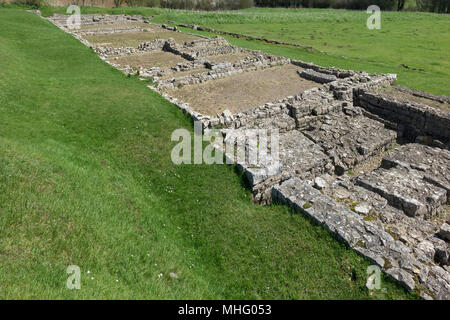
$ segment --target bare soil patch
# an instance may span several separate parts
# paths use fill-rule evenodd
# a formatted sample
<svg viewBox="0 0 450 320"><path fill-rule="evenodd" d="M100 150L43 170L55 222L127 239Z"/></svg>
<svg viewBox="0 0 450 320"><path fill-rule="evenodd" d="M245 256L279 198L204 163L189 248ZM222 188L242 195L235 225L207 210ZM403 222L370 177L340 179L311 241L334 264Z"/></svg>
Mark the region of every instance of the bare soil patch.
<svg viewBox="0 0 450 320"><path fill-rule="evenodd" d="M152 52L147 52L145 53L119 57L118 59L112 62L122 65L128 65L133 67L137 67L141 66L145 68L154 67L159 67L163 68L175 66L178 63L187 61L179 55L174 54L169 52L161 51L156 51Z"/></svg>
<svg viewBox="0 0 450 320"><path fill-rule="evenodd" d="M201 67L203 68L199 68L186 71L181 71L170 74L165 75L160 78L160 80L165 80L175 78L179 78L184 76L202 73L210 71L211 70L205 67Z"/></svg>
<svg viewBox="0 0 450 320"><path fill-rule="evenodd" d="M215 115L227 109L234 113L264 104L264 103L276 101L291 95L295 95L306 90L321 85L315 82L303 79L296 72L302 68L289 64L258 71L246 72L236 75L195 85L186 86L179 89L166 90L168 94L189 103L193 109L203 114L210 115Z"/></svg>
<svg viewBox="0 0 450 320"><path fill-rule="evenodd" d="M116 29L130 27L151 28L156 30L159 29L161 30L161 28L147 23L139 22L132 22L128 23L124 23L104 24L84 25L80 26L82 30L93 30L97 29L101 30Z"/></svg>
<svg viewBox="0 0 450 320"><path fill-rule="evenodd" d="M191 41L201 39L198 37L178 32L166 31L149 31L147 32L131 32L111 34L97 35L89 35L85 36L85 39L94 44L104 46L120 47L125 46L135 47L139 44L146 41L150 41L158 39L167 39L172 38L178 43L182 44L187 41Z"/></svg>
<svg viewBox="0 0 450 320"><path fill-rule="evenodd" d="M438 101L433 100L425 98L426 97L419 97L409 93L405 92L399 90L394 87L389 87L385 88L381 88L378 92L393 96L396 98L400 101L405 102L411 101L419 103L422 103L432 107L437 108L441 110L446 112L450 112L450 105L446 103L441 103Z"/></svg>
<svg viewBox="0 0 450 320"><path fill-rule="evenodd" d="M215 55L207 56L201 59L204 59L214 63L229 62L233 64L251 55L251 54L243 52L236 52L238 53L231 54Z"/></svg>

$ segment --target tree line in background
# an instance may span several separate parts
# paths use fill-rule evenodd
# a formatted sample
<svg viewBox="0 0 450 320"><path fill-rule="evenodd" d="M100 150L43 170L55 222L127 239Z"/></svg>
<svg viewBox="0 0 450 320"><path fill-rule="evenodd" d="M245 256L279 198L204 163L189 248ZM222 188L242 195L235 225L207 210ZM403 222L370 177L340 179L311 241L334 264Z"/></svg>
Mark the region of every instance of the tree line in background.
<svg viewBox="0 0 450 320"><path fill-rule="evenodd" d="M366 10L371 5L378 5L383 10L395 10L400 11L405 10L406 3L408 2L408 10L427 11L431 12L450 13L450 0L413 0L409 1L403 0L255 0L255 5L261 7L277 7L300 8L304 7L309 8L325 8L348 9Z"/></svg>
<svg viewBox="0 0 450 320"><path fill-rule="evenodd" d="M136 7L142 6L149 7L157 7L174 9L197 10L204 10L208 11L219 10L232 10L249 8L254 6L253 0L113 0L116 7L126 4L127 6Z"/></svg>
<svg viewBox="0 0 450 320"><path fill-rule="evenodd" d="M213 10L227 10L242 9L249 8L254 6L254 0L160 0L160 6L164 8L185 9Z"/></svg>
<svg viewBox="0 0 450 320"><path fill-rule="evenodd" d="M400 11L405 10L424 11L444 13L450 13L450 0L114 0L116 6L120 6L120 4L125 3L129 6L143 6L193 10L229 10L250 8L254 6L263 7L309 8L331 8L342 9L365 10L371 5L377 5L383 10L395 10Z"/></svg>
<svg viewBox="0 0 450 320"><path fill-rule="evenodd" d="M100 0L100 6L107 6L107 2L116 7L122 6L137 7L156 7L176 9L197 10L205 10L209 11L216 10L230 10L250 8L254 6L261 7L309 8L329 8L342 9L365 10L371 5L377 5L383 10L395 10L400 11L404 10L415 11L423 11L443 13L450 13L450 0ZM7 2L30 5L38 7L44 3L52 4L55 1L49 0L0 0L0 4L6 1ZM99 5L99 1L89 0L69 0L65 2L84 6L85 5Z"/></svg>

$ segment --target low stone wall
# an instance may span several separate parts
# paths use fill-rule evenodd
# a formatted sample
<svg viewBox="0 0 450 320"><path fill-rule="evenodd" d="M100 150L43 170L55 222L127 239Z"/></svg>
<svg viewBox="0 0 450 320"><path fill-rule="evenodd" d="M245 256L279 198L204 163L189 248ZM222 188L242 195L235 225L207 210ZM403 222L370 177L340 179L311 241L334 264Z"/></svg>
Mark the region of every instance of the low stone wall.
<svg viewBox="0 0 450 320"><path fill-rule="evenodd" d="M186 42L182 45L177 44L173 39L169 39L164 46L164 50L170 52L180 55L188 60L195 60L207 56L216 55L229 54L241 51L239 48L230 44L224 39L220 37L215 37L213 38L201 39L189 42Z"/></svg>
<svg viewBox="0 0 450 320"><path fill-rule="evenodd" d="M433 139L438 139L448 146L450 145L450 114L423 104L412 102L407 103L399 102L394 98L390 96L363 89L359 89L355 91L355 104L364 108L369 112L378 116L390 122L398 129L401 136L411 141L415 141L417 137L429 136Z"/></svg>
<svg viewBox="0 0 450 320"><path fill-rule="evenodd" d="M120 47L116 48L107 46L97 46L93 47L94 51L103 59L106 59L111 56L122 56L139 53L141 51L140 50L133 47Z"/></svg>
<svg viewBox="0 0 450 320"><path fill-rule="evenodd" d="M152 29L151 28L131 27L120 27L122 28L106 29L99 29L87 30L81 29L73 31L74 34L77 34L82 36L93 35L99 35L110 34L123 33L144 32L152 31Z"/></svg>
<svg viewBox="0 0 450 320"><path fill-rule="evenodd" d="M242 38L248 40L254 40L265 41L265 42L273 44L286 45L303 48L309 49L313 50L314 48L310 46L306 46L304 45L291 43L275 40L268 39L263 37L256 37L237 33L229 32L218 30L204 26L193 25L189 24L178 24L178 26L183 27L190 28L194 30L205 31L217 34L227 35L232 36L238 38Z"/></svg>
<svg viewBox="0 0 450 320"><path fill-rule="evenodd" d="M85 26L89 25L110 24L120 23L141 22L148 23L151 19L138 15L118 15L96 14L81 14L81 25ZM67 27L66 23L69 16L64 14L53 14L49 19L56 24L60 26Z"/></svg>
<svg viewBox="0 0 450 320"><path fill-rule="evenodd" d="M168 26L164 24L163 24L160 26L164 29L171 31L178 31L177 27L175 25L174 27Z"/></svg>
<svg viewBox="0 0 450 320"><path fill-rule="evenodd" d="M187 42L184 45L185 48L202 48L211 47L228 46L229 44L224 38L217 36L216 37L210 38L201 39Z"/></svg>
<svg viewBox="0 0 450 320"><path fill-rule="evenodd" d="M199 69L205 67L204 62L199 60L190 61L179 63L177 65L170 68L161 68L157 67L149 68L139 68L139 75L142 77L147 77L152 76L154 81L158 81L160 76L175 75L180 72Z"/></svg>
<svg viewBox="0 0 450 320"><path fill-rule="evenodd" d="M332 82L337 80L337 77L334 75L327 74L315 71L311 69L305 69L300 72L298 72L301 77L305 79L314 81L320 83L327 83Z"/></svg>
<svg viewBox="0 0 450 320"><path fill-rule="evenodd" d="M361 73L356 73L352 76L344 79L332 82L327 85L330 91L332 91L336 99L353 103L355 105L359 105L355 101L356 96L355 93L356 90L375 90L383 86L390 86L397 78L395 74L374 75L370 75L364 72L359 72Z"/></svg>
<svg viewBox="0 0 450 320"><path fill-rule="evenodd" d="M141 43L138 46L138 50L143 52L147 51L162 50L166 42L166 40L160 39L156 39L158 40L149 41Z"/></svg>
<svg viewBox="0 0 450 320"><path fill-rule="evenodd" d="M400 241L393 238L390 234L333 199L316 189L309 183L297 178L293 178L271 189L273 199L289 205L297 211L304 213L316 222L325 226L342 241L362 255L368 258L386 271L386 273L406 287L410 291L416 288L420 290L422 297L426 299L450 299L450 273L441 267L434 264L427 251L427 247L420 247L413 250Z"/></svg>
<svg viewBox="0 0 450 320"><path fill-rule="evenodd" d="M203 57L217 55L232 54L240 51L237 47L230 45L225 45L227 46L222 46L215 48L205 48L194 50L192 51L191 56L198 59Z"/></svg>
<svg viewBox="0 0 450 320"><path fill-rule="evenodd" d="M176 87L201 83L226 77L244 72L260 70L287 63L289 63L289 59L282 58L278 58L268 55L262 55L255 58L246 58L232 65L230 64L226 64L219 68L214 68L210 71L198 74L189 75L182 77L169 79L158 83L158 87L160 90L176 88ZM206 60L202 62L207 66L215 66L215 64L208 63Z"/></svg>
<svg viewBox="0 0 450 320"><path fill-rule="evenodd" d="M424 98L442 103L445 103L450 105L450 97L447 96L437 95L432 94L425 91L418 90L405 87L396 84L395 88L400 91L403 92L410 94L414 96Z"/></svg>
<svg viewBox="0 0 450 320"><path fill-rule="evenodd" d="M291 63L295 65L299 66L305 69L310 69L317 72L324 74L331 75L333 75L338 78L341 79L347 78L355 75L357 72L351 70L347 70L331 67L327 68L316 65L312 63L305 62L297 60L291 60Z"/></svg>
<svg viewBox="0 0 450 320"><path fill-rule="evenodd" d="M158 89L160 90L171 89L188 85L196 84L218 79L236 74L242 73L244 70L226 70L216 69L218 70L213 70L206 72L198 74L189 75L177 78L174 78L162 81L158 83Z"/></svg>

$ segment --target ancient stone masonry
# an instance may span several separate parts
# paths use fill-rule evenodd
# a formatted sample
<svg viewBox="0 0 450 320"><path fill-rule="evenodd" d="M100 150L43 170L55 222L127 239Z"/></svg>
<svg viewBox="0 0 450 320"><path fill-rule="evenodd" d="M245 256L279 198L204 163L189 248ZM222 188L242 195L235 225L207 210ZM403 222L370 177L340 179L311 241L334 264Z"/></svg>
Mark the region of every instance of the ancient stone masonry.
<svg viewBox="0 0 450 320"><path fill-rule="evenodd" d="M74 29L73 33L76 34L83 36L91 35L110 34L122 33L135 32L147 32L152 30L151 28L147 28L131 26L129 27L122 27L107 29L92 29L82 30L84 29L78 30Z"/></svg>
<svg viewBox="0 0 450 320"><path fill-rule="evenodd" d="M138 15L117 15L95 14L81 14L81 25L84 26L100 25L109 24L135 23L139 22L148 23L151 19ZM49 19L54 23L59 26L66 26L68 15L62 14L53 14Z"/></svg>
<svg viewBox="0 0 450 320"><path fill-rule="evenodd" d="M322 67L306 62L279 57L257 51L238 48L220 37L209 38L197 37L184 41L176 27L152 24L146 18L135 16L82 15L82 25L91 26L80 31L70 31L65 26L66 16L56 15L48 19L95 50L104 61L128 74L137 74L143 79L152 76L154 83L148 86L176 105L195 120L201 122L205 131L216 129L224 139L225 144L214 143L229 162L235 162L238 169L243 171L250 184L254 202L265 205L275 201L287 204L330 230L336 237L380 267L409 290L417 290L424 299L450 299L450 112L450 98L391 85L397 78L393 74L375 75L356 71ZM240 102L253 93L245 89L261 78L268 79L253 88L261 94L275 87L267 99L238 108L216 108L216 102L223 91L231 101ZM114 36L117 32L117 39L129 35L144 40L137 46L92 45L83 36L101 35ZM268 153L261 156L257 164L247 162L246 157L262 148L253 136L258 130L277 131L279 140L268 138ZM207 99L212 104L207 112L200 112L197 103ZM295 91L276 96L275 92L293 84ZM153 32L170 36L166 39L147 36ZM283 77L272 78L279 69ZM275 159L274 149L279 150L279 158ZM134 24L148 22L148 27Z"/></svg>
<svg viewBox="0 0 450 320"><path fill-rule="evenodd" d="M306 69L299 73L301 77L318 82L319 83L327 83L332 82L337 80L337 77L334 75L322 73L315 71L311 69Z"/></svg>
<svg viewBox="0 0 450 320"><path fill-rule="evenodd" d="M424 241L417 248L412 249L368 219L365 219L360 215L316 189L309 183L298 178L292 178L277 186L272 189L273 198L289 205L312 218L316 222L325 226L341 240L361 254L372 260L376 264L385 269L386 273L401 283L409 290L417 288L421 291L421 296L426 299L450 299L450 273L432 261L436 251L432 241Z"/></svg>
<svg viewBox="0 0 450 320"><path fill-rule="evenodd" d="M295 65L299 66L305 69L306 70L310 70L315 71L321 74L333 75L337 78L342 78L340 79L347 78L353 76L357 74L357 72L350 70L345 70L337 68L332 67L328 68L321 67L314 64L313 63L309 63L297 60L291 60L291 63Z"/></svg>
<svg viewBox="0 0 450 320"><path fill-rule="evenodd" d="M392 127L397 129L400 135L406 139L413 141L417 138L422 139L426 137L442 147L446 146L450 146L450 113L422 104L409 101L402 101L384 94L376 93L369 90L360 89L356 92L355 99L355 103L361 106L371 113L379 117L388 123Z"/></svg>
<svg viewBox="0 0 450 320"><path fill-rule="evenodd" d="M105 60L110 56L121 56L133 54L138 53L140 50L133 47L121 47L117 48L106 46L99 47L101 46L97 47L94 47L94 51L103 59Z"/></svg>
<svg viewBox="0 0 450 320"><path fill-rule="evenodd" d="M156 40L140 43L137 49L140 51L144 52L148 51L161 50L163 49L166 43L166 40L162 39L158 39Z"/></svg>
<svg viewBox="0 0 450 320"><path fill-rule="evenodd" d="M289 59L280 58L265 54L260 53L250 52L256 56L246 58L233 64L225 62L219 63L213 63L206 60L199 60L203 65L210 70L203 73L189 75L182 77L175 77L159 82L158 87L161 90L177 87L201 83L226 77L244 72L267 69L274 66L289 63ZM171 51L175 53L179 53L185 58L183 51ZM194 61L199 61L197 60L192 60L189 56L189 60Z"/></svg>
<svg viewBox="0 0 450 320"><path fill-rule="evenodd" d="M208 56L214 55L225 54L229 54L234 53L241 50L235 46L230 45L225 39L218 37L210 39L202 39L189 42L186 42L182 45L178 44L174 41L167 41L165 45L164 50L183 56L186 60L193 60Z"/></svg>
<svg viewBox="0 0 450 320"><path fill-rule="evenodd" d="M450 105L450 97L431 94L427 92L419 90L412 89L405 87L397 85L396 88L399 91L410 94L410 95L418 97L425 98L432 101L436 101L440 103Z"/></svg>

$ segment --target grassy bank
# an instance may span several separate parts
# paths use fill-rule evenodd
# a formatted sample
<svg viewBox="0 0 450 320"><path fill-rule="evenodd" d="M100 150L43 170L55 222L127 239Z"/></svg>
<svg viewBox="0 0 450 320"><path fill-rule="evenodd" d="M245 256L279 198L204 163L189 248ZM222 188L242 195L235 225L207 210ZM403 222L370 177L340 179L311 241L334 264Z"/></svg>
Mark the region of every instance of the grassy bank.
<svg viewBox="0 0 450 320"><path fill-rule="evenodd" d="M133 77L129 78L101 61L94 52L46 21L22 10L0 9L0 113L0 268L0 298L276 298L296 299L313 298L365 299L370 298L416 298L385 278L383 282L386 292L369 293L365 287L367 262L340 244L323 228L281 206L262 207L251 204L251 196L232 166L220 165L174 165L170 160L171 149L170 134L175 129L185 127L192 131L191 122L175 107L147 88L145 83ZM81 290L66 290L66 267L73 264L81 267ZM178 278L169 277L174 272Z"/></svg>
<svg viewBox="0 0 450 320"><path fill-rule="evenodd" d="M85 13L120 13L141 14L154 17L152 21L165 23L169 20L181 23L203 25L224 31L240 33L253 36L312 46L314 50L303 49L271 45L258 41L230 40L244 47L249 47L302 60L311 61L324 66L331 66L377 73L398 73L398 83L416 89L424 90L437 94L450 95L450 15L445 15L414 12L381 12L381 30L368 30L365 23L369 15L363 11L320 9L280 9L256 8L236 11L206 12L143 8L119 8L115 9L93 8L82 8ZM43 8L43 13L48 16L54 12L64 13L64 8Z"/></svg>

